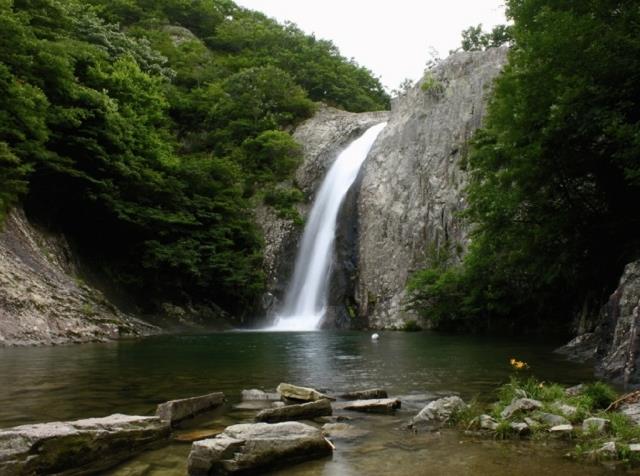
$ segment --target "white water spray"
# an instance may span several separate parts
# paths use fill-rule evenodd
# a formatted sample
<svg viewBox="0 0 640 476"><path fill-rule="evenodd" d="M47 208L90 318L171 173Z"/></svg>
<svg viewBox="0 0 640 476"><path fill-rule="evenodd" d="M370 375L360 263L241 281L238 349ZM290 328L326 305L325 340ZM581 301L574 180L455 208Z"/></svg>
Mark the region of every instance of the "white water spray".
<svg viewBox="0 0 640 476"><path fill-rule="evenodd" d="M314 204L311 210L296 260L294 275L286 295L284 308L273 326L267 330L284 331L309 331L317 328L325 312L337 217L341 204L354 181L375 140L387 123L381 123L370 128L364 134L349 145L338 157L330 169L319 190Z"/></svg>

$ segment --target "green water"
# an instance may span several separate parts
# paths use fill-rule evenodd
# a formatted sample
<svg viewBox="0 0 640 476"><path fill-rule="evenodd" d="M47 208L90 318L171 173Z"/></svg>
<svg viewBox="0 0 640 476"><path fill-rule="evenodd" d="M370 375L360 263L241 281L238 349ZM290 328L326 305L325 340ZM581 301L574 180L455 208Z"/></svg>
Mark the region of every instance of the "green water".
<svg viewBox="0 0 640 476"><path fill-rule="evenodd" d="M508 443L474 439L456 431L414 435L401 428L403 424L422 407L426 398L436 392L458 392L465 400L476 396L489 401L495 387L507 380L511 371L507 361L512 357L527 361L537 378L572 384L593 379L591 366L573 364L552 353L556 342L523 343L513 339L439 335L430 333L382 333L379 342L372 342L368 333L347 332L277 333L236 332L197 336L166 336L142 340L60 347L0 349L0 427L36 422L72 419L116 413L152 414L156 404L168 400L217 391L224 391L230 401L225 407L192 423L192 428L221 428L229 424L251 421L255 411L233 409L243 388L273 390L281 381L305 385L336 393L359 388L382 387L403 400L403 409L394 416L354 416L353 424L368 431L368 435L353 441L337 441L337 449L332 458L303 464L278 473L295 475L426 474L477 474L532 475L541 473L571 475L612 474L602 466L578 464L562 457L569 450L561 442L551 446L528 442ZM184 475L189 444L174 442L167 447L146 453L109 472L113 475Z"/></svg>

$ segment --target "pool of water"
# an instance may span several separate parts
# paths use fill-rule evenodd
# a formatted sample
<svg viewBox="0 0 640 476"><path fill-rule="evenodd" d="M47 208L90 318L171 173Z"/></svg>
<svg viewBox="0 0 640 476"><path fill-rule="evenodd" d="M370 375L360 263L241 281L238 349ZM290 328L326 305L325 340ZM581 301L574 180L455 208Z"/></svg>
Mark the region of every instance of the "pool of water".
<svg viewBox="0 0 640 476"><path fill-rule="evenodd" d="M72 419L116 413L152 414L156 404L168 400L217 391L224 391L230 401L225 407L192 423L193 428L220 428L234 423L251 421L256 412L234 409L243 388L273 390L281 382L305 385L336 393L360 388L381 387L403 400L403 409L394 416L354 416L353 424L367 431L367 435L352 441L337 441L337 449L332 458L299 465L277 473L294 475L435 474L537 475L541 473L571 475L612 474L606 467L575 463L562 456L569 449L561 443L550 445L526 442L508 443L475 439L456 431L414 435L402 428L404 423L421 408L423 395L435 392L457 392L465 399L491 400L495 387L506 381L511 373L508 361L513 357L527 361L537 378L572 384L593 379L591 366L571 363L551 352L557 343L523 341L473 336L450 336L426 332L412 333L384 332L378 342L371 341L369 333L347 332L274 333L237 332L205 335L156 337L142 340L60 347L0 349L0 427L36 422ZM164 448L147 452L108 473L114 475L184 475L189 444L175 442Z"/></svg>

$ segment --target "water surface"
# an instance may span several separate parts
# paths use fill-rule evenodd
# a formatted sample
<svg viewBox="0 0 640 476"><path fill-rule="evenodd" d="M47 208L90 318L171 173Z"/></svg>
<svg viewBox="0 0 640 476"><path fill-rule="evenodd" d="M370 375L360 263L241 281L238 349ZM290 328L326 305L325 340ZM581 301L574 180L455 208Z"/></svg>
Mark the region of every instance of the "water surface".
<svg viewBox="0 0 640 476"><path fill-rule="evenodd" d="M233 409L243 388L273 390L281 381L305 385L336 393L359 388L383 387L403 400L403 409L394 416L354 416L353 424L370 432L367 436L353 441L337 441L337 449L332 458L299 465L278 473L295 475L422 474L475 474L536 475L541 473L570 475L613 474L602 466L579 464L562 457L569 449L561 443L550 446L527 442L507 443L475 439L456 431L414 435L402 429L403 424L422 407L423 395L438 392L457 392L465 399L476 397L489 401L496 387L507 380L511 372L508 361L512 356L527 361L537 378L572 384L593 379L591 366L574 364L551 352L556 342L525 343L516 340L469 336L449 336L425 332L415 333L383 332L379 341L372 342L368 333L350 332L266 333L239 332L189 336L164 336L135 341L57 347L0 349L0 428L32 422L72 419L116 413L152 414L156 404L167 400L223 390L230 400L225 407L192 423L194 427L221 428L228 424L251 421L255 411ZM189 444L172 443L169 447L147 453L111 471L112 475L184 475Z"/></svg>

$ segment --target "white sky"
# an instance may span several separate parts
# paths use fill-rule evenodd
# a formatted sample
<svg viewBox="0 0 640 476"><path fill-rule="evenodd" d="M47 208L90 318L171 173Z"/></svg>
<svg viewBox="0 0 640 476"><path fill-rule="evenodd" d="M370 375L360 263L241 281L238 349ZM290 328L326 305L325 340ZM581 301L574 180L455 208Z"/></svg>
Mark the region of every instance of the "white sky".
<svg viewBox="0 0 640 476"><path fill-rule="evenodd" d="M327 0L234 0L241 6L260 11L281 22L288 20L294 22L305 32L314 33L316 37L330 40L337 45L343 56L354 59L377 75L388 89L396 88L404 78L419 79L430 56L429 51L434 48L442 58L460 45L461 31L469 26L482 23L485 30L505 21L503 0Z"/></svg>

